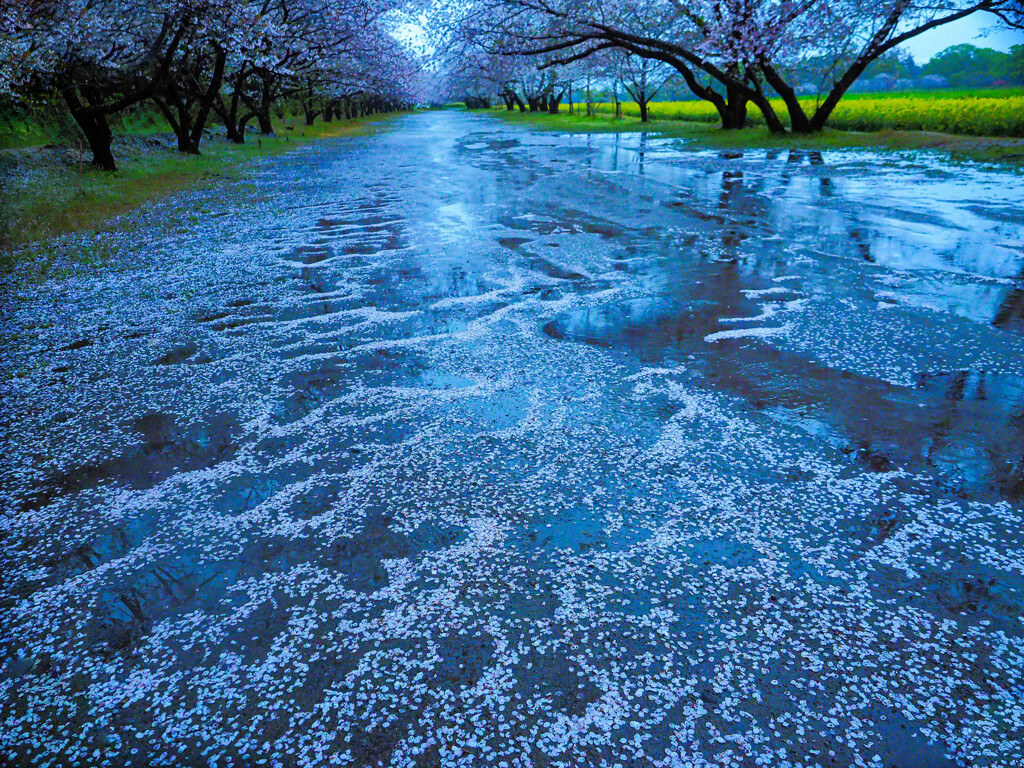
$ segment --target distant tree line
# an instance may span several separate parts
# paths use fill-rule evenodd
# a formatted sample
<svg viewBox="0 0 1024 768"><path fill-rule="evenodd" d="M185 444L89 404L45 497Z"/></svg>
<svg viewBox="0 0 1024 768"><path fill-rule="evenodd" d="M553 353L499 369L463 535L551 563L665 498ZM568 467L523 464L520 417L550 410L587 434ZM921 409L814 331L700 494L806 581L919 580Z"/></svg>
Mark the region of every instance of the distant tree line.
<svg viewBox="0 0 1024 768"><path fill-rule="evenodd" d="M869 66L850 90L876 92L881 91L944 88L966 88L1016 86L1024 85L1024 45L1013 46L1008 53L969 44L948 47L923 65L918 65L908 51L896 49L880 57ZM813 80L813 66L806 66L796 74L805 78L799 89L804 92L812 92L816 89Z"/></svg>

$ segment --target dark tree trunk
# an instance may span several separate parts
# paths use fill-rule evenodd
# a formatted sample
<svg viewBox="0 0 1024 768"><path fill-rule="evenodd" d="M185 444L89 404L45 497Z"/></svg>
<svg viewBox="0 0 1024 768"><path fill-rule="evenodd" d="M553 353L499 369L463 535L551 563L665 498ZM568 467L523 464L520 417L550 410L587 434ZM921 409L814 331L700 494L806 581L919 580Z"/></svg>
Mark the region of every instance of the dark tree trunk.
<svg viewBox="0 0 1024 768"><path fill-rule="evenodd" d="M562 95L555 96L553 95L549 98L548 105L548 112L553 115L559 113L560 104L563 97Z"/></svg>
<svg viewBox="0 0 1024 768"><path fill-rule="evenodd" d="M214 67L207 90L201 95L197 112L194 119L190 139L190 153L199 154L199 148L210 112L220 92L223 82L226 63L226 53L218 48L215 52Z"/></svg>
<svg viewBox="0 0 1024 768"><path fill-rule="evenodd" d="M643 124L649 121L648 101L642 97L638 102L640 114L640 119Z"/></svg>
<svg viewBox="0 0 1024 768"><path fill-rule="evenodd" d="M245 144L245 124L252 118L251 114L243 118L238 118L242 100L242 92L249 75L248 70L244 68L235 74L230 81L231 93L229 102L225 104L221 95L217 94L211 106L226 127L226 138L232 143Z"/></svg>
<svg viewBox="0 0 1024 768"><path fill-rule="evenodd" d="M154 96L154 101L170 125L176 137L178 151L187 154L198 154L198 149L192 147L191 136L192 119L191 114L191 106L177 90L175 85L170 83L164 94Z"/></svg>
<svg viewBox="0 0 1024 768"><path fill-rule="evenodd" d="M199 154L198 149L192 145L190 125L188 121L188 113L184 112L184 122L179 122L175 131L178 151L185 154Z"/></svg>
<svg viewBox="0 0 1024 768"><path fill-rule="evenodd" d="M116 171L117 167L111 150L112 134L108 122L108 115L116 114L129 107L153 96L166 78L177 53L178 47L186 31L186 25L178 24L176 29L166 20L154 47L163 51L151 58L154 66L140 85L126 93L104 93L98 89L82 86L82 97L75 82L65 82L58 85L58 89L63 97L73 118L88 142L93 155L92 164L105 170Z"/></svg>
<svg viewBox="0 0 1024 768"><path fill-rule="evenodd" d="M786 133L786 128L772 106L767 96L760 91L757 98L752 100L761 112L768 128L771 133L780 135Z"/></svg>
<svg viewBox="0 0 1024 768"><path fill-rule="evenodd" d="M828 119L843 96L846 92L874 59L871 59L862 63L856 62L834 86L825 99L818 107L808 122L806 133L819 132L823 129Z"/></svg>
<svg viewBox="0 0 1024 768"><path fill-rule="evenodd" d="M703 85L697 78L693 70L683 59L665 52L645 50L630 44L618 43L624 48L636 54L662 61L670 65L680 74L691 91L700 98L712 103L718 112L724 129L736 129L744 127L746 123L746 95L734 88L730 90L737 91L734 99L731 92L728 94L729 98L724 98L711 87Z"/></svg>
<svg viewBox="0 0 1024 768"><path fill-rule="evenodd" d="M746 127L748 96L741 89L731 86L727 86L727 96L722 106L717 105L722 119L722 128L728 130L738 130Z"/></svg>
<svg viewBox="0 0 1024 768"><path fill-rule="evenodd" d="M111 150L112 134L105 115L102 111L90 108L84 105L73 88L63 88L61 92L74 119L81 130L89 146L93 156L91 162L96 167L109 171L116 171L117 167Z"/></svg>
<svg viewBox="0 0 1024 768"><path fill-rule="evenodd" d="M112 153L112 134L104 114L98 114L82 122L78 122L88 142L93 156L91 163L103 170L110 171L117 171L117 166Z"/></svg>
<svg viewBox="0 0 1024 768"><path fill-rule="evenodd" d="M906 7L906 3L899 3L891 11L885 25L879 29L865 50L856 58L851 66L835 84L824 100L815 111L809 122L809 132L818 132L823 129L827 120L845 93L873 61L899 42L899 37L886 41L899 22ZM965 14L972 12L967 10Z"/></svg>
<svg viewBox="0 0 1024 768"><path fill-rule="evenodd" d="M792 132L804 134L811 132L810 122L793 88L788 85L774 68L766 64L762 64L761 69L769 85L780 95L787 107Z"/></svg>
<svg viewBox="0 0 1024 768"><path fill-rule="evenodd" d="M206 55L197 54L196 58L176 72L154 96L154 100L170 124L176 136L178 150L183 153L198 155L207 120L210 112L220 95L226 61L226 52L214 47L211 59ZM199 83L208 78L206 89L199 90ZM203 70L212 62L212 68L207 75Z"/></svg>
<svg viewBox="0 0 1024 768"><path fill-rule="evenodd" d="M273 96L273 89L272 76L264 73L261 77L261 100L256 115L261 134L268 136L274 134L274 130L271 115L271 107Z"/></svg>
<svg viewBox="0 0 1024 768"><path fill-rule="evenodd" d="M260 133L266 136L273 135L274 131L270 113L269 105L267 106L262 106L256 114L258 124Z"/></svg>

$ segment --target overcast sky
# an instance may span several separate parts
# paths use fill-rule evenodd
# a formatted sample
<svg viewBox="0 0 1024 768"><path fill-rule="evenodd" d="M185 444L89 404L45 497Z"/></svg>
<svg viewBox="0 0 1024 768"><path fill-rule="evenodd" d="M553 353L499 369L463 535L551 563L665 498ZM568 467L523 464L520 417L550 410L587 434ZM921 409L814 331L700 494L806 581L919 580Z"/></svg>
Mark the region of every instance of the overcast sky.
<svg viewBox="0 0 1024 768"><path fill-rule="evenodd" d="M946 25L922 34L902 46L909 50L918 64L922 64L939 52L950 46L965 43L1006 51L1014 44L1024 44L1024 31L995 30L995 25L998 20L992 15L979 13L957 22Z"/></svg>

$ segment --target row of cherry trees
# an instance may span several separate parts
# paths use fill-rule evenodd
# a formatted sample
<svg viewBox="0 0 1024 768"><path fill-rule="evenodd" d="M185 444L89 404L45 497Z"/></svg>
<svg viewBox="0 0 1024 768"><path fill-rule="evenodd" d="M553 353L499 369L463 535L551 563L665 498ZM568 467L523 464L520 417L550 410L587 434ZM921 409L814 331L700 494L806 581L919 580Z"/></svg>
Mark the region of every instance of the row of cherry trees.
<svg viewBox="0 0 1024 768"><path fill-rule="evenodd" d="M623 60L645 80L651 75L658 81L660 70L647 68L655 63L669 68L683 80L694 95L715 105L725 129L745 127L749 108L759 109L771 131L807 133L821 130L844 94L874 61L921 33L985 11L1008 25L1020 27L1024 21L1023 0L467 0L459 4L443 3L436 6L435 22L451 42L447 50L458 52L458 61L450 65L457 88L487 86L507 100L516 91L556 93L560 82L580 78L582 72L600 77ZM815 63L818 94L811 107L797 96L797 73L806 73L809 61ZM634 76L629 93L640 103L648 92ZM777 95L785 105L785 114L780 116L771 100ZM530 69L550 74L533 82ZM638 68L637 59L652 63Z"/></svg>
<svg viewBox="0 0 1024 768"><path fill-rule="evenodd" d="M0 0L0 97L18 99L40 94L57 96L87 139L95 165L113 171L111 117L145 100L154 103L173 128L181 152L198 153L204 130L214 115L225 126L228 139L242 144L247 126L254 121L263 133L272 133L271 106L284 99L300 102L308 124L320 115L327 119L391 110L415 101L419 62L390 33L389 15L399 9L398 0Z"/></svg>
<svg viewBox="0 0 1024 768"><path fill-rule="evenodd" d="M471 108L489 108L498 98L509 111L557 113L566 98L572 99L574 95L591 110L593 93L610 90L612 98L618 103L620 96L629 98L639 105L642 120L646 122L648 105L675 71L662 62L636 55L621 49L603 50L577 62L555 65L555 57L513 56L484 51L464 45L449 51L447 58L448 89L451 95L461 99Z"/></svg>

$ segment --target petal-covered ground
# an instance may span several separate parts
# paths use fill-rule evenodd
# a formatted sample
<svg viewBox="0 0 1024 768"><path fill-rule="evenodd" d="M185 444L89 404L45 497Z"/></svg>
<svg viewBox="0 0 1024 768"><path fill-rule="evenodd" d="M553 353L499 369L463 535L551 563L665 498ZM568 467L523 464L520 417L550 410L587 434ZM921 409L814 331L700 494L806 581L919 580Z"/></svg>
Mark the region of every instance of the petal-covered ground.
<svg viewBox="0 0 1024 768"><path fill-rule="evenodd" d="M4 289L1 363L5 372L0 560L0 762L37 766L898 766L1021 766L1024 754L1024 177L918 154L687 151L649 135L539 135L459 112L433 112L398 119L376 136L327 142L263 164L254 179L180 197L138 217L131 236L99 235L81 245L110 250L108 266L30 288ZM200 212L180 226L160 225L181 205Z"/></svg>

